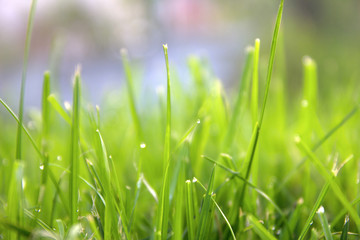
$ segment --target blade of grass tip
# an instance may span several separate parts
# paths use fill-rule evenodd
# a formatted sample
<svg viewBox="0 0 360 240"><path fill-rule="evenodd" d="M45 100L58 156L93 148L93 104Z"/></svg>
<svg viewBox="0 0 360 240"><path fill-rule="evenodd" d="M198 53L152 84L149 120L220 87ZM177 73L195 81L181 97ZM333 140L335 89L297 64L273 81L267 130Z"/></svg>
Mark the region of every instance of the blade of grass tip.
<svg viewBox="0 0 360 240"><path fill-rule="evenodd" d="M259 126L261 127L264 115L267 99L270 87L271 78L273 69L276 47L278 39L278 35L280 27L283 10L284 0L281 0L279 8L277 17L274 31L272 41L268 66L267 72L266 83L266 87L264 99L259 120Z"/></svg>
<svg viewBox="0 0 360 240"><path fill-rule="evenodd" d="M273 67L278 36L282 16L284 0L281 0L278 12L274 30L271 47L269 60L266 81L266 86L264 98L260 115L259 119L257 123L255 123L252 139L250 143L247 155L249 159L247 162L247 171L246 169L245 179L248 179L251 171L252 164L256 149L260 132L265 111L268 96L269 92ZM246 186L244 184L241 196L241 204L243 200L246 190Z"/></svg>
<svg viewBox="0 0 360 240"><path fill-rule="evenodd" d="M345 218L344 224L341 235L340 240L347 240L348 233L349 229L349 218L347 215Z"/></svg>
<svg viewBox="0 0 360 240"><path fill-rule="evenodd" d="M162 189L160 199L157 220L157 224L155 234L156 234L155 239L166 239L167 237L168 222L169 208L169 186L168 175L170 159L170 152L171 130L171 102L170 79L170 75L168 57L168 46L165 44L163 47L165 57L165 61L167 74L167 103L166 126L165 141L164 145L163 172L164 173Z"/></svg>
<svg viewBox="0 0 360 240"><path fill-rule="evenodd" d="M228 128L226 138L224 142L224 147L227 152L229 150L225 148L230 148L230 146L232 142L235 135L235 130L238 122L238 118L242 116L245 109L248 96L250 81L252 62L253 62L254 48L252 47L247 47L246 50L246 58L244 67L240 82L240 86L239 90L233 111Z"/></svg>
<svg viewBox="0 0 360 240"><path fill-rule="evenodd" d="M16 159L20 160L22 157L21 146L22 148L22 126L23 122L24 102L25 88L27 73L27 68L29 56L30 47L31 43L31 38L33 26L33 22L36 8L37 0L32 0L30 12L28 19L27 30L26 35L25 46L23 62L22 76L21 85L20 95L19 110L19 122L17 130L16 152Z"/></svg>
<svg viewBox="0 0 360 240"><path fill-rule="evenodd" d="M67 112L65 111L56 98L54 94L50 94L47 99L58 114L70 125L71 125L71 118Z"/></svg>
<svg viewBox="0 0 360 240"><path fill-rule="evenodd" d="M334 174L330 174L323 164L315 155L310 149L301 139L298 135L295 138L295 142L299 148L301 150L308 155L308 156L312 161L320 173L325 178L329 181L330 181L330 186L334 192L336 196L342 204L348 211L351 217L353 218L358 229L360 232L360 219L356 211L353 207L351 203L349 202L339 186L335 181L332 181L332 176L333 178Z"/></svg>
<svg viewBox="0 0 360 240"><path fill-rule="evenodd" d="M81 69L77 68L74 78L73 101L73 109L71 130L70 159L70 172L71 170L69 185L70 192L69 196L70 206L70 221L71 225L77 223L78 209L78 191L79 183L78 179L79 173L79 139L80 131L79 133L80 125L80 93L81 89L80 84L80 70Z"/></svg>
<svg viewBox="0 0 360 240"><path fill-rule="evenodd" d="M276 240L276 239L263 225L256 217L250 214L248 217L247 217L251 225L252 223L253 227L253 228L256 233L261 239L266 240Z"/></svg>
<svg viewBox="0 0 360 240"><path fill-rule="evenodd" d="M188 180L187 179L185 183L185 187L186 205L185 203L186 209L187 222L188 238L190 240L195 240L196 223L197 219L195 217L194 203L193 194L193 185L192 181Z"/></svg>
<svg viewBox="0 0 360 240"><path fill-rule="evenodd" d="M208 223L212 220L212 216L210 214L211 207L212 203L211 199L213 192L214 183L215 171L215 166L214 164L209 181L207 190L203 202L200 213L198 229L197 231L196 238L201 240L203 239L207 239L209 234L210 229L208 229L209 224Z"/></svg>
<svg viewBox="0 0 360 240"><path fill-rule="evenodd" d="M326 239L326 240L330 240L334 239L332 237L331 231L329 227L328 221L325 215L325 211L323 206L320 206L320 207L317 212L321 225L323 229L324 235Z"/></svg>
<svg viewBox="0 0 360 240"><path fill-rule="evenodd" d="M259 73L258 71L259 59L260 43L260 39L256 39L255 42L253 66L252 83L251 105L252 114L253 126L254 126L258 118L258 91L259 93L258 84L258 77Z"/></svg>

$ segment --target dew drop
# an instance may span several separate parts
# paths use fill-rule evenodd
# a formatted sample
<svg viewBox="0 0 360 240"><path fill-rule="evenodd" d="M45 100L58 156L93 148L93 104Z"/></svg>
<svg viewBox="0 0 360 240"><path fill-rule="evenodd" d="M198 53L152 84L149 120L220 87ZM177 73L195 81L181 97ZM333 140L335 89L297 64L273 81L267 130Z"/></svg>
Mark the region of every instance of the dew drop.
<svg viewBox="0 0 360 240"><path fill-rule="evenodd" d="M62 157L59 155L59 157L58 155L56 159L59 161L62 161Z"/></svg>
<svg viewBox="0 0 360 240"><path fill-rule="evenodd" d="M34 211L38 213L42 212L41 211L40 207L39 209L35 209Z"/></svg>
<svg viewBox="0 0 360 240"><path fill-rule="evenodd" d="M301 106L304 108L308 107L308 101L305 99L301 101Z"/></svg>
<svg viewBox="0 0 360 240"><path fill-rule="evenodd" d="M197 123L200 124L200 119L199 120L198 118Z"/></svg>
<svg viewBox="0 0 360 240"><path fill-rule="evenodd" d="M39 169L40 167L40 170L44 170L44 165L42 165L44 164L40 165Z"/></svg>
<svg viewBox="0 0 360 240"><path fill-rule="evenodd" d="M141 150L142 149L146 148L146 144L145 143L141 143L140 146Z"/></svg>

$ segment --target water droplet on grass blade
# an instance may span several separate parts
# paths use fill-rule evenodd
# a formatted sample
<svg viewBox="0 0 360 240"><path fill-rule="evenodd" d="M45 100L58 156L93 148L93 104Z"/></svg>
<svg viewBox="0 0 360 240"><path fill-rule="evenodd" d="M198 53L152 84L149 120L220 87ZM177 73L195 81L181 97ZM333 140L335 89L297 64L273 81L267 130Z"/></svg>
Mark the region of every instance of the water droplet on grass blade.
<svg viewBox="0 0 360 240"><path fill-rule="evenodd" d="M301 106L304 108L308 107L308 101L305 99L304 98L301 102Z"/></svg>
<svg viewBox="0 0 360 240"><path fill-rule="evenodd" d="M141 143L140 146L141 150L142 149L146 148L146 144L145 143Z"/></svg>
<svg viewBox="0 0 360 240"><path fill-rule="evenodd" d="M40 165L39 169L40 167L40 170L44 170L44 165L42 165L44 164Z"/></svg>

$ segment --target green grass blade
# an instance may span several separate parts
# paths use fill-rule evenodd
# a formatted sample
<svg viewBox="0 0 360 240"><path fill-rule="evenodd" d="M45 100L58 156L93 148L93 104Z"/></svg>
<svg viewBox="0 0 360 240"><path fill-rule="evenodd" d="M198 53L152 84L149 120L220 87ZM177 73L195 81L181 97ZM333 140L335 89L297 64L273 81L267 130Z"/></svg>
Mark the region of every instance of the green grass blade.
<svg viewBox="0 0 360 240"><path fill-rule="evenodd" d="M70 208L70 221L71 225L77 223L78 215L78 191L79 183L78 179L79 173L79 159L80 155L79 151L80 125L80 93L81 89L80 84L80 72L77 68L74 79L73 100L73 109L71 130L70 157L70 172L71 170L69 185L70 192L69 196Z"/></svg>
<svg viewBox="0 0 360 240"><path fill-rule="evenodd" d="M252 118L253 122L253 126L255 126L255 124L258 118L258 98L259 86L258 88L259 82L259 73L258 69L259 65L259 61L260 43L260 39L256 39L255 41L253 66L252 81L252 85L251 104Z"/></svg>
<svg viewBox="0 0 360 240"><path fill-rule="evenodd" d="M345 218L344 224L341 235L340 240L347 240L348 236L349 226L349 218L347 215Z"/></svg>
<svg viewBox="0 0 360 240"><path fill-rule="evenodd" d="M256 149L264 115L268 96L269 92L272 73L275 55L277 41L278 39L278 34L280 26L282 16L284 0L281 0L279 8L273 36L272 41L270 54L267 73L266 84L265 94L261 111L259 119L257 123L255 124L253 133L248 150L247 155L248 160L246 160L247 168L245 175L245 180L249 178ZM246 192L246 186L248 185L243 185L243 189L241 194L241 198L240 202L242 203Z"/></svg>
<svg viewBox="0 0 360 240"><path fill-rule="evenodd" d="M215 165L214 165L209 181L208 186L203 203L201 209L199 220L198 230L196 235L196 239L202 240L204 239L208 239L208 238L210 231L209 226L209 222L212 221L212 216L210 215L210 211L212 207L212 198L214 183L215 171Z"/></svg>
<svg viewBox="0 0 360 240"><path fill-rule="evenodd" d="M298 239L300 240L305 239L305 237L307 233L311 226L312 222L317 210L319 209L326 195L330 185L330 184L329 180L323 187L310 213L302 230L300 234Z"/></svg>
<svg viewBox="0 0 360 240"><path fill-rule="evenodd" d="M270 85L272 75L273 67L275 56L276 47L278 39L278 35L280 27L283 10L284 0L281 0L278 12L273 35L271 47L269 60L267 72L266 83L266 87L265 94L261 111L259 119L259 126L261 127L265 111Z"/></svg>
<svg viewBox="0 0 360 240"><path fill-rule="evenodd" d="M45 141L45 145L46 145L46 141L48 141L49 127L49 119L50 115L49 110L50 112L48 101L47 99L50 94L50 74L48 71L44 73L43 87L42 96L42 115L43 133L43 137Z"/></svg>
<svg viewBox="0 0 360 240"><path fill-rule="evenodd" d="M295 136L295 141L297 145L303 152L307 154L310 159L313 162L317 169L323 177L329 181L330 181L330 185L336 196L343 205L348 211L350 215L354 220L357 227L360 231L360 219L355 209L353 208L351 203L349 202L339 186L335 181L332 181L332 176L328 171L323 164L315 155L310 149L301 139L299 136Z"/></svg>
<svg viewBox="0 0 360 240"><path fill-rule="evenodd" d="M168 221L169 209L169 177L170 155L171 131L171 99L170 76L168 56L168 49L167 45L163 45L167 75L167 107L166 122L165 141L164 146L163 169L163 181L158 210L156 229L155 234L155 238L163 240L167 238Z"/></svg>
<svg viewBox="0 0 360 240"><path fill-rule="evenodd" d="M19 122L17 130L16 152L16 159L20 160L22 157L22 127L23 123L24 105L25 88L27 73L27 68L29 55L31 40L32 31L33 27L33 22L36 8L37 0L32 0L32 2L30 12L28 19L27 30L26 35L25 46L23 62L22 78L21 83L20 101L19 104Z"/></svg>
<svg viewBox="0 0 360 240"><path fill-rule="evenodd" d="M321 224L324 232L324 237L325 235L326 240L333 240L330 228L329 227L328 221L325 215L325 211L323 207L324 206L320 206L320 207L317 212Z"/></svg>
<svg viewBox="0 0 360 240"><path fill-rule="evenodd" d="M261 239L266 240L276 240L276 239L260 222L256 217L250 214L249 216L248 214L248 219L251 225L252 223L253 227L254 230Z"/></svg>

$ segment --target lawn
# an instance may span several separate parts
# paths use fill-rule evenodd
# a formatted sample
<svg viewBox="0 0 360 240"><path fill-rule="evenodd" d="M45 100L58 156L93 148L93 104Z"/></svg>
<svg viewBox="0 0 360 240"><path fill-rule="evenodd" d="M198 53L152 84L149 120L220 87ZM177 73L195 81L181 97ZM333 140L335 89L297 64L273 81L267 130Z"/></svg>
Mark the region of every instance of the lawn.
<svg viewBox="0 0 360 240"><path fill-rule="evenodd" d="M188 60L190 84L184 85L171 61L171 46L163 45L164 63L158 67L164 70L163 81L165 88L159 88L156 95L146 99L142 82L135 78L136 70L133 66L130 53L124 49L120 51L126 86L103 97L101 104L94 106L86 99L82 85L81 66L76 67L73 78L73 102L63 104L54 83L51 71L44 72L42 95L38 97L42 108L28 113L24 103L27 70L36 0L33 0L27 28L19 107L9 106L1 97L0 136L0 239L247 239L358 239L360 235L359 139L357 85L356 81L339 88L330 80L324 91L320 87L316 60L306 55L301 60L303 81L300 88L290 90L288 78L292 74L286 74L286 57L281 25L284 1L280 2L278 12L274 14L274 28L271 42L264 43L256 39L246 48L242 74L233 88L225 89L204 59L192 56ZM269 52L263 53L260 48L269 43Z"/></svg>

